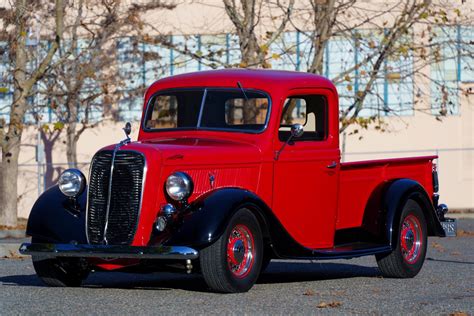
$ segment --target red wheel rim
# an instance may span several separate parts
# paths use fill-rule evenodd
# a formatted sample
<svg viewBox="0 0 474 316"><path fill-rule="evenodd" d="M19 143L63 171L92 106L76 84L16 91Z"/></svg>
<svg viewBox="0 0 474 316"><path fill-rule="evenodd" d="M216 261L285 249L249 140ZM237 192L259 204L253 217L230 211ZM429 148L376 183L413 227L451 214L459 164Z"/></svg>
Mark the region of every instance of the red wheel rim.
<svg viewBox="0 0 474 316"><path fill-rule="evenodd" d="M247 226L240 224L233 228L229 236L227 246L227 261L229 269L233 276L240 278L244 278L250 272L255 260L255 251L253 235Z"/></svg>
<svg viewBox="0 0 474 316"><path fill-rule="evenodd" d="M419 258L421 254L422 245L423 241L423 234L421 226L419 219L415 216L410 214L403 220L400 236L400 246L403 257L406 263L412 264L416 263Z"/></svg>

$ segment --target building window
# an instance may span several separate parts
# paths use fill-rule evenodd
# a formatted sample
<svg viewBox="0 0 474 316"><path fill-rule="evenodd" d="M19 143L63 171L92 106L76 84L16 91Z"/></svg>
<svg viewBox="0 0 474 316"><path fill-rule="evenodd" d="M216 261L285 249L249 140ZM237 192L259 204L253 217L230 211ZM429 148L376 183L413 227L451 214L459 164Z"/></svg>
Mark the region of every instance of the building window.
<svg viewBox="0 0 474 316"><path fill-rule="evenodd" d="M473 50L474 42L474 26L459 26L458 29L459 34L457 38L459 41L459 63L460 61L459 69L460 73L459 77L461 82L474 82L474 54Z"/></svg>
<svg viewBox="0 0 474 316"><path fill-rule="evenodd" d="M431 106L432 114L437 115L455 115L459 113L459 80L461 75L459 67L459 35L460 27L442 26L434 28L432 36L432 42L431 55L433 59L430 70L431 83L430 93L431 91Z"/></svg>

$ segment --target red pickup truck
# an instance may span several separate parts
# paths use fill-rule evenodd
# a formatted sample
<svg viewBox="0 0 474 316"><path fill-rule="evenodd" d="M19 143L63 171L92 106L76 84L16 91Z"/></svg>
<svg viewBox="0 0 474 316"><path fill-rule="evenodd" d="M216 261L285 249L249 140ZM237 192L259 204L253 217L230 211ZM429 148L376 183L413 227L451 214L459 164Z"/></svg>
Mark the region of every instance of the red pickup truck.
<svg viewBox="0 0 474 316"><path fill-rule="evenodd" d="M27 230L33 242L21 245L20 252L31 255L37 275L49 286L79 286L91 271L151 271L178 270L201 273L210 289L219 292L247 292L272 259L333 259L375 255L380 270L386 277L409 278L419 273L425 259L428 236L451 236L456 234L456 221L444 217L448 207L438 204L438 182L434 156L341 163L339 144L338 94L334 85L325 78L307 73L241 69L199 72L161 79L150 86L146 93L138 141L129 141L130 123L125 126L126 139L117 144L100 149L92 159L88 180L79 170L69 169L63 172L57 184L39 197L31 212Z"/></svg>

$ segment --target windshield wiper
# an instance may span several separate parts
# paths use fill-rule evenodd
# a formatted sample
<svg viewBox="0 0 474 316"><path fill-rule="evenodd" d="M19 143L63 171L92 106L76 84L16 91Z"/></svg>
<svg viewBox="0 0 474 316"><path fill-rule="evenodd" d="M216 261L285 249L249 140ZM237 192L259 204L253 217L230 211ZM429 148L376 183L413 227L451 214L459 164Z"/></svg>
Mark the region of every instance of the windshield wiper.
<svg viewBox="0 0 474 316"><path fill-rule="evenodd" d="M245 91L242 86L240 82L241 81L237 81L237 86L239 87L243 94L245 98L246 102L250 101L249 100L245 92Z"/></svg>

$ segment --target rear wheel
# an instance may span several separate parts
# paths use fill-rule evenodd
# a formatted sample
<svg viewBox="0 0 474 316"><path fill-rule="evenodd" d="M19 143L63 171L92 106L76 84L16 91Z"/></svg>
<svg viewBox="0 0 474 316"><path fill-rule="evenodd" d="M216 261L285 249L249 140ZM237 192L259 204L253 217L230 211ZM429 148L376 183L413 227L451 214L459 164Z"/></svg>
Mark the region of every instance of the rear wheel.
<svg viewBox="0 0 474 316"><path fill-rule="evenodd" d="M421 208L418 203L413 200L408 200L403 209L400 220L396 247L391 253L376 255L377 263L384 276L396 278L410 278L416 276L421 269L425 259L427 244L427 228L425 218Z"/></svg>
<svg viewBox="0 0 474 316"><path fill-rule="evenodd" d="M46 285L56 287L79 287L89 274L89 270L83 262L81 258L47 258L32 256L33 265L37 275ZM40 241L36 240L32 240L33 243L39 243Z"/></svg>
<svg viewBox="0 0 474 316"><path fill-rule="evenodd" d="M268 267L271 261L273 252L269 244L264 246L264 251L263 256L261 268L261 273L265 271Z"/></svg>
<svg viewBox="0 0 474 316"><path fill-rule="evenodd" d="M200 252L200 263L202 272L207 285L214 291L227 293L246 292L253 286L259 275L262 262L263 248L262 235L260 227L257 220L250 210L243 208L235 212L222 236L213 244Z"/></svg>

